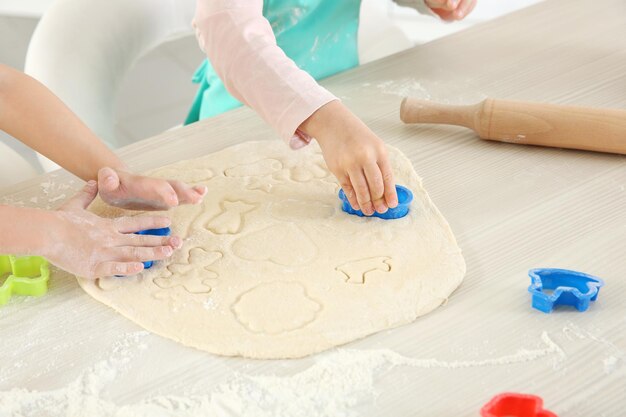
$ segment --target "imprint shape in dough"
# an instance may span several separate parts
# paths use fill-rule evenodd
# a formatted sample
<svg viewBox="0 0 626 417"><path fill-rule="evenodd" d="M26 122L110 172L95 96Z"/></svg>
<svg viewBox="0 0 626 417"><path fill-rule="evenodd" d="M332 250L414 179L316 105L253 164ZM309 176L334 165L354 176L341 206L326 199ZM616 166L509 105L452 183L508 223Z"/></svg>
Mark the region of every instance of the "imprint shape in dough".
<svg viewBox="0 0 626 417"><path fill-rule="evenodd" d="M287 332L302 328L315 320L322 307L320 303L312 299L306 292L306 288L298 282L287 282L277 281L261 284L245 292L239 297L233 306L233 311L237 319L245 328L254 333L275 334ZM280 294L280 299L275 295Z"/></svg>
<svg viewBox="0 0 626 417"><path fill-rule="evenodd" d="M363 259L346 263L337 267L336 270L345 275L345 281L349 283L365 284L366 275L377 271L390 272L391 270L391 257L381 256L383 257L378 257Z"/></svg>
<svg viewBox="0 0 626 417"><path fill-rule="evenodd" d="M162 214L170 216L172 233L184 239L184 247L136 277L90 280L78 278L79 284L90 295L148 330L179 342L214 354L268 359L301 357L353 341L380 331L409 323L444 303L461 282L465 272L465 263L447 222L431 201L410 161L398 150L390 147L389 154L397 182L410 188L415 193L410 213L404 218L392 220L351 216L341 210L336 181L325 166L317 143L294 152L279 141L246 142L193 160L179 162L147 173L154 176L201 181L209 190L202 204L180 206ZM98 200L89 209L102 216L147 215L111 207Z"/></svg>
<svg viewBox="0 0 626 417"><path fill-rule="evenodd" d="M208 293L220 282L217 273L207 268L223 256L223 254L217 251L209 252L202 248L194 248L189 251L189 255L187 263L171 263L167 268L171 275L170 277L158 277L153 280L158 287L165 289L180 287L184 288L188 293Z"/></svg>
<svg viewBox="0 0 626 417"><path fill-rule="evenodd" d="M220 205L221 209L221 213L209 220L205 227L212 232L218 234L233 234L238 233L242 229L244 222L244 215L256 208L257 204L251 204L241 201L231 201L225 200Z"/></svg>

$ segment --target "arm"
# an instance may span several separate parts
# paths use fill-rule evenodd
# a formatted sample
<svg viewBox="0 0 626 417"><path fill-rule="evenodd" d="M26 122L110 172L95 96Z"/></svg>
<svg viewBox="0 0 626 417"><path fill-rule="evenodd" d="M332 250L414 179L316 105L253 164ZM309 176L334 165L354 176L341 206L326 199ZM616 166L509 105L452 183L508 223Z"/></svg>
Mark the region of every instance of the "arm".
<svg viewBox="0 0 626 417"><path fill-rule="evenodd" d="M46 255L46 229L45 225L50 223L54 216L53 212L49 211L31 208L22 208L0 205L0 219L4 219L0 224L0 235L4 237L0 242L0 253L6 253L24 255L38 255L42 256ZM11 221L6 221L6 219L11 219Z"/></svg>
<svg viewBox="0 0 626 417"><path fill-rule="evenodd" d="M193 23L200 46L209 58L213 67L229 92L237 99L252 108L269 124L276 129L284 140L290 142L294 136L298 137L297 130L301 123L323 105L338 99L320 85L307 73L299 68L277 45L271 26L262 14L263 0L198 0L195 18ZM293 142L291 147L298 147L297 143Z"/></svg>
<svg viewBox="0 0 626 417"><path fill-rule="evenodd" d="M98 180L102 198L108 203L124 208L159 209L166 209L181 203L198 203L206 191L203 187L189 187L178 181L167 181L139 176L131 173L124 164L92 131L51 92L40 83L32 78L7 66L0 64L0 128L84 180Z"/></svg>
<svg viewBox="0 0 626 417"><path fill-rule="evenodd" d="M96 179L99 168L106 166L116 169L126 169L124 163L110 150L53 94L36 80L12 68L0 64L0 128L38 152L46 156L85 181Z"/></svg>
<svg viewBox="0 0 626 417"><path fill-rule="evenodd" d="M92 180L88 182L82 190L57 211L49 211L31 208L20 208L0 205L0 236L11 237L6 239L0 239L0 253L44 256L53 263L71 273L87 278L94 278L115 275L132 275L143 271L143 261L165 259L172 255L173 250L182 247L182 240L178 237L143 236L131 234L136 231L169 226L170 222L168 218L142 216L111 219L101 218L85 210L98 193L97 182Z"/></svg>
<svg viewBox="0 0 626 417"><path fill-rule="evenodd" d="M131 275L141 272L144 261L165 259L183 245L179 237L153 237L134 235L134 231L165 227L170 224L169 219L162 217L133 217L110 219L101 218L85 210L98 193L98 185L94 178L101 177L106 186L111 177L116 179L118 186L102 194L111 197L120 196L120 189L146 184L147 179L126 172L123 163L51 93L35 80L5 66L0 65L0 128L23 140L27 144L51 157L85 180L90 179L81 191L55 212L31 208L20 208L0 205L0 236L9 237L0 241L0 253L44 256L56 265L74 274L88 278L116 275ZM115 168L100 168L106 164Z"/></svg>
<svg viewBox="0 0 626 417"><path fill-rule="evenodd" d="M277 45L271 26L262 14L263 0L198 0L194 24L200 46L206 53L213 67L233 96L254 109L265 120L279 132L282 138L289 142L292 148L300 147L314 137L319 141L329 168L338 179L353 207L361 210L366 214L372 214L375 210L381 212L397 205L397 198L392 174L383 143L377 136L328 91L323 88L307 73L296 66Z"/></svg>

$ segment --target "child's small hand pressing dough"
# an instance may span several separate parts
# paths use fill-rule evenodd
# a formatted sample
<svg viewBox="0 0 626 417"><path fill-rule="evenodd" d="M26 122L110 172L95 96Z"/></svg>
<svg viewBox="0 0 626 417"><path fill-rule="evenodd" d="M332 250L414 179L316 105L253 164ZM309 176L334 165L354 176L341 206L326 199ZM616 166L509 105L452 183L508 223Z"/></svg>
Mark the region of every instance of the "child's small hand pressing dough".
<svg viewBox="0 0 626 417"><path fill-rule="evenodd" d="M384 142L379 138L357 117L338 101L332 101L319 109L306 121L301 125L301 129L308 134L316 138L320 145L326 162L331 172L336 176L352 207L356 210L360 209L365 215L371 215L375 212L384 213L390 208L396 207L398 203L393 175Z"/></svg>
<svg viewBox="0 0 626 417"><path fill-rule="evenodd" d="M444 21L451 21L462 20L468 15L469 15L476 5L477 0L424 0L427 6Z"/></svg>
<svg viewBox="0 0 626 417"><path fill-rule="evenodd" d="M171 256L174 250L182 247L182 240L178 237L167 237L132 234L141 230L166 227L170 225L170 219L163 217L123 217L111 219L103 218L85 210L97 195L98 189L96 181L89 181L80 192L69 200L57 212L51 212L53 218L50 223L48 240L53 243L48 244L44 255L54 264L67 271L85 278L94 278L117 275L133 275L143 271L143 261L166 259Z"/></svg>
<svg viewBox="0 0 626 417"><path fill-rule="evenodd" d="M138 175L122 170L115 170L111 168L101 168L98 173L98 185L101 197L107 204L125 209L140 210L166 210L181 204L196 204L201 202L207 191L206 187L200 186L191 187L181 181L152 178Z"/></svg>

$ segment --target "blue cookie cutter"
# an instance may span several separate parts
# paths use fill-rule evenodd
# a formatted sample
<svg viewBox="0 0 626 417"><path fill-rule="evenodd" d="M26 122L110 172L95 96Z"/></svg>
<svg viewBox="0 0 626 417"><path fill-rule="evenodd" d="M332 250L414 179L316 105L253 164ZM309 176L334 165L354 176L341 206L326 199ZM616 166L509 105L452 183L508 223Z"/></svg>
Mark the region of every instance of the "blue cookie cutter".
<svg viewBox="0 0 626 417"><path fill-rule="evenodd" d="M170 236L171 232L169 227L154 229L149 229L136 232L133 234L142 235L166 236ZM150 269L153 265L154 261L151 260L143 262L144 269ZM115 277L125 277L125 275L115 275Z"/></svg>
<svg viewBox="0 0 626 417"><path fill-rule="evenodd" d="M604 281L597 277L584 273L565 269L547 268L538 268L529 270L529 275L531 279L531 284L528 289L532 296L532 307L546 313L550 313L558 305L567 305L572 306L582 312L588 309L590 302L595 301L598 295L600 288L604 285Z"/></svg>
<svg viewBox="0 0 626 417"><path fill-rule="evenodd" d="M164 227L166 228L153 229L143 230L135 233L135 234L140 235L166 236L170 236L171 232L170 228L168 227ZM154 261L150 260L150 261L143 262L144 268L144 269L148 269L152 267L154 262Z"/></svg>
<svg viewBox="0 0 626 417"><path fill-rule="evenodd" d="M342 201L342 209L344 212L362 217L376 217L384 219L396 219L401 218L407 215L409 211L409 206L413 199L413 193L407 188L396 184L396 190L398 198L398 205L394 208L390 208L384 213L375 212L371 216L367 216L360 210L354 210L351 206L342 188L339 192L339 197Z"/></svg>

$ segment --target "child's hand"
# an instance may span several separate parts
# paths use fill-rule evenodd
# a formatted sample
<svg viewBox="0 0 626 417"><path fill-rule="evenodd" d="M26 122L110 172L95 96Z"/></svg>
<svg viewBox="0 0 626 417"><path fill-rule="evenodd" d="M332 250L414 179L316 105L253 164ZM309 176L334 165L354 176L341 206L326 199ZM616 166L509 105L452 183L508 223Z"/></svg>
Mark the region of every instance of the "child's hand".
<svg viewBox="0 0 626 417"><path fill-rule="evenodd" d="M393 176L384 142L379 138L359 119L353 114L339 101L332 101L319 109L301 125L300 129L310 135L316 138L320 145L326 162L330 170L337 178L351 205L355 209L360 209L365 215L371 215L375 212L384 213L390 208L396 207L398 203Z"/></svg>
<svg viewBox="0 0 626 417"><path fill-rule="evenodd" d="M476 5L477 0L424 0L427 6L444 21L452 21L461 20L467 16L472 11Z"/></svg>
<svg viewBox="0 0 626 417"><path fill-rule="evenodd" d="M85 210L97 195L98 189L96 181L89 181L80 192L69 200L57 212L52 212L53 218L48 230L51 243L44 254L51 262L69 272L85 278L93 278L117 275L133 275L142 271L144 261L165 259L172 255L173 250L182 247L182 240L177 237L167 237L131 234L137 231L170 226L170 220L164 217L123 217L111 219L102 218Z"/></svg>
<svg viewBox="0 0 626 417"><path fill-rule="evenodd" d="M111 168L101 168L98 173L98 184L101 198L110 205L126 209L139 210L166 210L179 204L196 204L200 202L207 191L206 187L200 186L191 187L180 181L159 179L141 176L122 170L115 170Z"/></svg>

